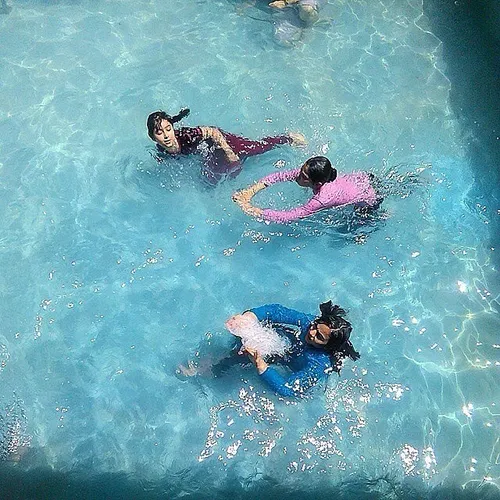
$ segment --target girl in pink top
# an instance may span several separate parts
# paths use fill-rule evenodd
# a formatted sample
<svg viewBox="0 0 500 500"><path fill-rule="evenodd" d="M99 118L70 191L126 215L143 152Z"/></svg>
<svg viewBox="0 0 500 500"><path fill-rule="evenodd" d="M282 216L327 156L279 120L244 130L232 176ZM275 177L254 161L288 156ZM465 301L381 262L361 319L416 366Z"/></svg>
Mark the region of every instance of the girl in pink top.
<svg viewBox="0 0 500 500"><path fill-rule="evenodd" d="M363 172L355 172L337 176L337 172L326 157L319 156L308 159L301 168L289 171L279 172L268 175L249 188L240 191L234 194L233 198L247 214L269 221L282 223L306 217L314 213L327 208L351 205L358 207L377 208L382 201L373 185L375 178L374 174ZM313 191L313 197L304 205L288 210L261 209L251 205L251 198L259 191L273 184L286 181L294 181L303 187L310 187Z"/></svg>

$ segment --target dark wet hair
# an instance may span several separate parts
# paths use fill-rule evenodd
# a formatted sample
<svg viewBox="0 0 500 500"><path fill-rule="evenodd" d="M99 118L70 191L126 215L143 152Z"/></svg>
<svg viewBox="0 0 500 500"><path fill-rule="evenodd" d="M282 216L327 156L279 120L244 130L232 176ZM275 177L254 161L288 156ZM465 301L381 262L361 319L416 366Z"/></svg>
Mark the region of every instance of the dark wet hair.
<svg viewBox="0 0 500 500"><path fill-rule="evenodd" d="M172 125L177 122L181 120L185 117L190 113L190 108L184 108L179 111L177 115L173 116L169 115L165 112L161 110L152 113L148 116L147 121L148 136L153 140L155 131L158 130L161 120L165 120L169 121Z"/></svg>
<svg viewBox="0 0 500 500"><path fill-rule="evenodd" d="M331 328L331 334L327 344L323 348L329 353L333 371L340 373L340 369L342 365L342 361L346 356L355 361L360 358L360 354L355 350L349 339L352 331L352 325L343 317L347 312L337 305L333 305L331 300L320 305L321 316L314 320L318 323L325 324Z"/></svg>
<svg viewBox="0 0 500 500"><path fill-rule="evenodd" d="M327 182L330 182L335 180L337 176L337 172L335 168L331 164L328 158L321 156L317 156L309 159L304 163L307 167L307 174L311 181L316 184L320 183L323 184Z"/></svg>

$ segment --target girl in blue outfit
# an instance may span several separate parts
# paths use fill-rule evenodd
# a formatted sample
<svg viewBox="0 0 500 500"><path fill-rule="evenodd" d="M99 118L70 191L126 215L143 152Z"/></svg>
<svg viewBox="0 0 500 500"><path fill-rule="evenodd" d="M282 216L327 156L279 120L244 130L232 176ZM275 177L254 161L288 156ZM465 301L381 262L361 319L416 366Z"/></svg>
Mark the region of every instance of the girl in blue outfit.
<svg viewBox="0 0 500 500"><path fill-rule="evenodd" d="M290 309L277 304L266 305L243 312L243 316L250 315L261 323L265 322L282 334L290 336L292 348L286 357L275 360L292 371L291 375L285 376L275 368L274 363L270 365L254 350L247 348L240 349L236 345L230 356L211 366L212 375L218 377L231 366L242 363L240 354L246 354L255 366L260 377L273 391L284 397L301 397L321 380L325 379L332 371L339 373L342 366L343 359L348 357L356 361L360 356L349 340L352 326L344 317L345 311L330 301L320 305L321 315L317 317ZM182 367L180 371L185 375L194 375L198 372L191 364L189 368Z"/></svg>
<svg viewBox="0 0 500 500"><path fill-rule="evenodd" d="M262 380L273 390L283 396L303 396L305 392L333 371L340 373L342 361L346 356L356 361L361 356L355 351L349 339L352 328L351 324L343 318L345 311L330 301L320 305L321 316L317 317L286 308L277 304L267 305L252 309L243 314L252 314L260 321L267 321L274 326L285 325L291 325L299 328L299 332L291 355L282 362L292 370L291 376L285 377L272 366L268 365L257 352L246 349L246 353L254 364Z"/></svg>

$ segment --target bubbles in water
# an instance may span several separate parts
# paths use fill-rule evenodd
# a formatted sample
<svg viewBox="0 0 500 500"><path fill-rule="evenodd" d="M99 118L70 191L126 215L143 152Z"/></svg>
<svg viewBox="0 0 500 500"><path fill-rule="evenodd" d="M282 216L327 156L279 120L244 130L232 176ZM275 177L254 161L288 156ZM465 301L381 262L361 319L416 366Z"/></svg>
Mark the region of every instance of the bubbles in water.
<svg viewBox="0 0 500 500"><path fill-rule="evenodd" d="M384 198L389 196L398 197L404 199L411 195L415 189L428 183L428 181L421 175L425 170L429 169L432 165L422 165L416 166L400 164L399 165L388 167L377 173L374 183L377 192ZM414 170L409 170L412 166Z"/></svg>
<svg viewBox="0 0 500 500"><path fill-rule="evenodd" d="M23 401L14 394L13 401L9 403L3 404L0 408L0 461L19 461L30 445L31 441L31 437L27 432L27 418L24 409Z"/></svg>
<svg viewBox="0 0 500 500"><path fill-rule="evenodd" d="M6 366L10 358L10 354L5 344L0 344L0 373Z"/></svg>

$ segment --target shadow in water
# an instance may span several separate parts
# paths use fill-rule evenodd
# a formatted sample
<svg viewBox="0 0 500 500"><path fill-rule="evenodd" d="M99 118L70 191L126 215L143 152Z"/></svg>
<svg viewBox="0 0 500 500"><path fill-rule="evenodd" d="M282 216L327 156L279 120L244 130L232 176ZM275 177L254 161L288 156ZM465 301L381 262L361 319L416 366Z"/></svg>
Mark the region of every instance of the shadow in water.
<svg viewBox="0 0 500 500"><path fill-rule="evenodd" d="M474 205L481 211L486 213L491 225L491 246L500 249L500 218L498 212L500 205L500 56L500 3L496 0L424 0L424 11L430 20L432 32L442 40L444 58L446 65L446 74L451 82L451 103L455 114L461 123L474 173L475 183L470 192ZM493 253L497 270L500 266L500 250Z"/></svg>
<svg viewBox="0 0 500 500"><path fill-rule="evenodd" d="M163 480L156 482L140 481L122 473L110 473L91 476L84 472L57 472L47 467L24 472L16 466L0 465L0 495L2 499L18 500L25 499L64 500L85 499L128 499L141 500L193 498L198 500L207 499L244 499L249 498L270 499L305 500L323 498L333 498L340 500L438 499L469 500L498 500L500 496L498 489L489 483L470 483L465 488L440 486L428 490L416 477L400 483L387 476L372 478L350 476L350 480L338 485L328 485L326 479L320 485L316 476L313 482L307 474L302 481L296 481L292 489L281 484L276 480L261 474L243 481L228 469L225 481L211 484L209 471L204 470L196 476L189 471L181 471L176 474L167 474Z"/></svg>

